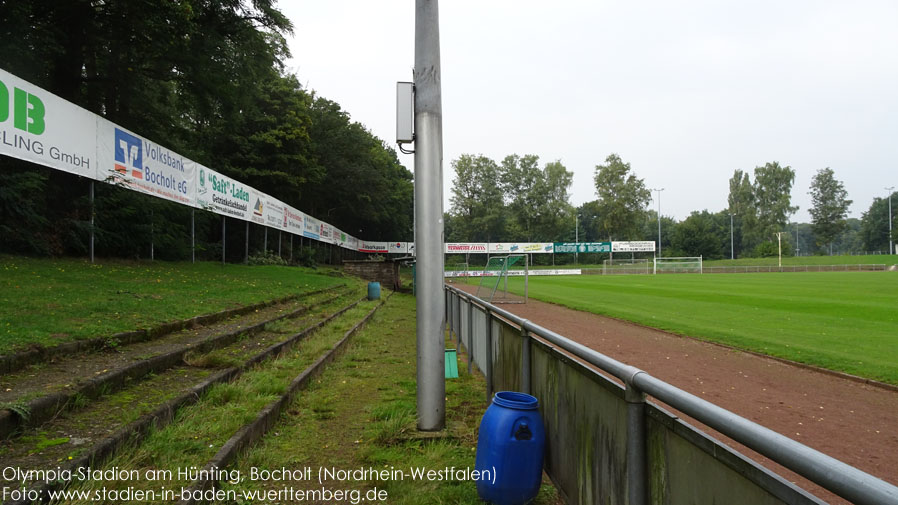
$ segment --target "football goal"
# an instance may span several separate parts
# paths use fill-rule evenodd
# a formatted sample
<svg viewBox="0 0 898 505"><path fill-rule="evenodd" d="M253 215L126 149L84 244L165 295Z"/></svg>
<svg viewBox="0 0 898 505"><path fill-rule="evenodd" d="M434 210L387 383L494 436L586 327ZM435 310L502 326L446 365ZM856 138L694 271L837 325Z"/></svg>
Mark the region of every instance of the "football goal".
<svg viewBox="0 0 898 505"><path fill-rule="evenodd" d="M644 258L628 258L626 259L607 259L603 261L602 274L605 275L628 274L648 274L652 273L652 267L648 259Z"/></svg>
<svg viewBox="0 0 898 505"><path fill-rule="evenodd" d="M526 303L527 299L529 273L528 268L528 257L524 254L503 256L495 256L490 258L481 274L476 296L491 303ZM522 296L510 293L508 289L508 276L523 276L524 291Z"/></svg>
<svg viewBox="0 0 898 505"><path fill-rule="evenodd" d="M703 270L703 265L702 256L697 257L663 257L655 258L654 265L654 273L697 273L701 274Z"/></svg>

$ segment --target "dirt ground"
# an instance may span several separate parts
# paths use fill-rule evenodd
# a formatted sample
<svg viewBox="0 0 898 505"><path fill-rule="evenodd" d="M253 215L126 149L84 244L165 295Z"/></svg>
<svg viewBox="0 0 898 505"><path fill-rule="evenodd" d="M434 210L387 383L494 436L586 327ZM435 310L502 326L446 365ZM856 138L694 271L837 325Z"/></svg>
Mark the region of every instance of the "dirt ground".
<svg viewBox="0 0 898 505"><path fill-rule="evenodd" d="M530 299L526 304L502 305L505 309L625 363L635 366L660 379L893 484L898 484L898 392L709 343ZM682 416L687 421L830 503L849 503L689 418Z"/></svg>

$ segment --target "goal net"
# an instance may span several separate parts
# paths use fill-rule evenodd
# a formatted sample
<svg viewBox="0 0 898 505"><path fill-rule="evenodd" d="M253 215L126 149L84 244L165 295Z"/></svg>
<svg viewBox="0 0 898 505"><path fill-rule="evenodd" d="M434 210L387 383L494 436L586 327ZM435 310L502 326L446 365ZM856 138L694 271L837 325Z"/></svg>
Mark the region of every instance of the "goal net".
<svg viewBox="0 0 898 505"><path fill-rule="evenodd" d="M652 273L652 266L647 258L628 258L626 259L607 259L603 261L603 266L602 271L603 275L628 274L647 274Z"/></svg>
<svg viewBox="0 0 898 505"><path fill-rule="evenodd" d="M475 296L491 303L526 303L529 274L528 269L528 257L523 254L490 257L480 277L480 282ZM510 293L508 287L510 277L523 277L524 295L522 296ZM519 284L518 280L512 283Z"/></svg>
<svg viewBox="0 0 898 505"><path fill-rule="evenodd" d="M655 258L654 265L654 273L702 273L703 269L702 255L698 257L663 257Z"/></svg>
<svg viewBox="0 0 898 505"><path fill-rule="evenodd" d="M448 263L444 265L444 276L448 283L456 282L462 284L467 284L467 279L471 274L468 263L464 262L459 263Z"/></svg>

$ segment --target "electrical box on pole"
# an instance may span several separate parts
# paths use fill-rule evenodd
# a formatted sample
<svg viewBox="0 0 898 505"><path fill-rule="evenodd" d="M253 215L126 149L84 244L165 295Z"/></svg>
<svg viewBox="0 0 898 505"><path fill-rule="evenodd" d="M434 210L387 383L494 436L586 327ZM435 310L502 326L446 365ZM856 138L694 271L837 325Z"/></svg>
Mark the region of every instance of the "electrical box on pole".
<svg viewBox="0 0 898 505"><path fill-rule="evenodd" d="M410 82L397 82L397 97L396 108L397 112L396 127L396 141L400 144L414 142L414 83Z"/></svg>

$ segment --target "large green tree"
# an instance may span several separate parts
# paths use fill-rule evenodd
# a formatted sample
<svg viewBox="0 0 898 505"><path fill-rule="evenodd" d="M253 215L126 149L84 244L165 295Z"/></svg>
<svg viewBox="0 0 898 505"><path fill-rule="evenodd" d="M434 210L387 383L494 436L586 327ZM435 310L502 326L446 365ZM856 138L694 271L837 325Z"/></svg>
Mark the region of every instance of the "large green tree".
<svg viewBox="0 0 898 505"><path fill-rule="evenodd" d="M732 215L733 248L735 257L743 256L743 237L747 229L750 233L757 225L757 211L754 199L754 193L749 174L737 169L729 182L728 213Z"/></svg>
<svg viewBox="0 0 898 505"><path fill-rule="evenodd" d="M626 240L639 237L645 215L646 208L651 199L651 195L643 180L630 173L630 164L623 162L617 154L611 154L606 159L604 165L596 165L595 170L594 181L596 189L599 218L599 235L605 240Z"/></svg>
<svg viewBox="0 0 898 505"><path fill-rule="evenodd" d="M503 240L506 215L502 188L500 184L500 167L491 159L482 155L463 154L451 163L452 168L455 173L450 200L451 207L450 211L453 221L451 236L446 237L451 241L482 241L486 242Z"/></svg>
<svg viewBox="0 0 898 505"><path fill-rule="evenodd" d="M671 242L671 247L680 254L687 256L701 256L705 259L719 259L724 257L724 251L729 252L728 215L724 212L713 214L705 210L701 212L694 211L683 221L676 226Z"/></svg>
<svg viewBox="0 0 898 505"><path fill-rule="evenodd" d="M788 166L781 166L777 161L767 163L762 167L756 167L754 171L754 183L753 188L754 200L757 211L757 226L752 230L754 244L773 240L774 233L785 230L788 219L799 207L791 205L791 189L794 182L795 172Z"/></svg>
<svg viewBox="0 0 898 505"><path fill-rule="evenodd" d="M875 198L866 212L862 215L860 232L864 246L865 251L887 251L889 247L889 202L887 198ZM892 212L893 223L892 224L893 235L892 240L898 239L898 211L895 207L898 202L898 191L890 195L893 207Z"/></svg>
<svg viewBox="0 0 898 505"><path fill-rule="evenodd" d="M847 227L846 217L848 212L848 208L852 201L847 198L847 192L844 188L842 182L835 179L833 171L828 167L818 171L812 180L809 193L812 198L812 206L810 210L816 245L820 247L831 245Z"/></svg>

